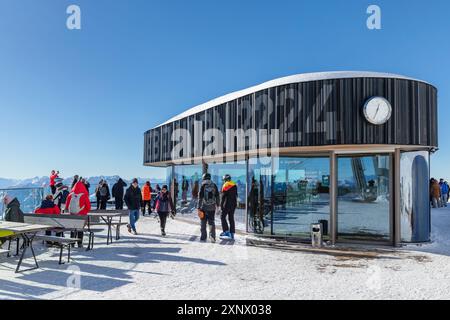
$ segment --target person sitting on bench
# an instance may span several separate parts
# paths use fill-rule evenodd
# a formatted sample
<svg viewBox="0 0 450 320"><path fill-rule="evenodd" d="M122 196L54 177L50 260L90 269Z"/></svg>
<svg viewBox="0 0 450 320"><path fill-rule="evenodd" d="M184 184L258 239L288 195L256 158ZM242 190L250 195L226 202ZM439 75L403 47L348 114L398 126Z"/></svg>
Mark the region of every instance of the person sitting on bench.
<svg viewBox="0 0 450 320"><path fill-rule="evenodd" d="M35 211L36 214L60 214L61 212L60 208L54 203L53 199L53 195L47 195L46 197L41 203L40 207L38 207Z"/></svg>
<svg viewBox="0 0 450 320"><path fill-rule="evenodd" d="M54 203L53 199L53 195L47 195L40 205L35 211L36 214L53 214L57 215L61 214L61 211L59 207ZM48 236L52 235L52 231L49 230L44 233ZM56 232L55 236L61 236L64 234L61 232ZM53 244L51 242L47 242L48 246Z"/></svg>

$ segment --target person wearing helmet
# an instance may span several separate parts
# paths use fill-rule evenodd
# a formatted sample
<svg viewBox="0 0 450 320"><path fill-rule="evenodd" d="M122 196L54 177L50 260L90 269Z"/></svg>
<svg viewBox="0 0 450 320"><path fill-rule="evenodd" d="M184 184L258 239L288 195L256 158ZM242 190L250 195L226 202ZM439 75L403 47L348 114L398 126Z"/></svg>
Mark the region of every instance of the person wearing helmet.
<svg viewBox="0 0 450 320"><path fill-rule="evenodd" d="M234 240L235 228L235 224L234 215L237 205L237 186L235 182L233 182L231 176L227 174L223 178L224 183L222 187L220 207L222 212L221 213L221 220L223 232L219 237L223 240ZM227 221L228 216L229 225Z"/></svg>
<svg viewBox="0 0 450 320"><path fill-rule="evenodd" d="M220 195L217 187L215 183L211 181L211 176L209 173L205 173L202 178L202 182L199 193L198 202L197 208L199 212L199 216L201 220L201 241L206 241L207 235L206 225L209 225L209 236L211 242L216 242L215 221L215 215L216 211L220 204Z"/></svg>

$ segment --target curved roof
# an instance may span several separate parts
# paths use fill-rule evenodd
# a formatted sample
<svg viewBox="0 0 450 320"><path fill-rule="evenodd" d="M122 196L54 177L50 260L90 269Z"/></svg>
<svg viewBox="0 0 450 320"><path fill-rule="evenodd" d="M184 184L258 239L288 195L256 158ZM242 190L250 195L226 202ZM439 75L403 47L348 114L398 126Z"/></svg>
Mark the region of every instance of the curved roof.
<svg viewBox="0 0 450 320"><path fill-rule="evenodd" d="M275 79L249 88L231 93L211 100L207 102L194 107L172 118L155 128L162 126L198 113L214 107L259 91L274 87L295 83L328 80L352 78L388 78L408 80L423 82L427 83L421 80L415 79L400 75L387 73L355 71L339 71L335 72L323 72L299 74Z"/></svg>

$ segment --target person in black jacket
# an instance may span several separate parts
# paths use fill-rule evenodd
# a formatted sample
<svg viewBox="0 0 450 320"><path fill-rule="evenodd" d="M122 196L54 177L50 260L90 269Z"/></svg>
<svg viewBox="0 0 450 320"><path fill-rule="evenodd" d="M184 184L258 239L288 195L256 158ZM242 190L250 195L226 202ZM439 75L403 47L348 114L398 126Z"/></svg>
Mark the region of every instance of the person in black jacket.
<svg viewBox="0 0 450 320"><path fill-rule="evenodd" d="M111 196L108 184L107 184L106 180L105 180L102 185L99 189L100 199L100 210L106 210L107 208L107 203Z"/></svg>
<svg viewBox="0 0 450 320"><path fill-rule="evenodd" d="M115 199L115 206L116 210L123 210L123 206L124 202L123 201L124 193L124 189L127 185L120 177L118 181L118 182L113 185L112 192L112 197L116 198Z"/></svg>
<svg viewBox="0 0 450 320"><path fill-rule="evenodd" d="M209 235L211 243L216 241L215 213L220 204L220 194L216 185L211 179L211 175L209 173L205 173L202 178L202 182L199 193L199 200L197 206L201 222L201 241L206 241L207 237L207 223L209 226Z"/></svg>
<svg viewBox="0 0 450 320"><path fill-rule="evenodd" d="M129 232L137 235L136 227L136 223L139 219L140 211L142 200L142 195L141 190L139 187L138 179L134 178L132 184L126 191L124 199L129 211L129 218L130 222L127 226Z"/></svg>
<svg viewBox="0 0 450 320"><path fill-rule="evenodd" d="M222 212L221 215L221 220L223 232L220 236L221 239L228 240L234 240L235 228L235 223L234 216L235 210L237 206L237 187L236 183L232 181L231 176L227 174L223 178L224 183L222 188L221 201L220 207ZM230 224L228 226L227 220L227 216Z"/></svg>

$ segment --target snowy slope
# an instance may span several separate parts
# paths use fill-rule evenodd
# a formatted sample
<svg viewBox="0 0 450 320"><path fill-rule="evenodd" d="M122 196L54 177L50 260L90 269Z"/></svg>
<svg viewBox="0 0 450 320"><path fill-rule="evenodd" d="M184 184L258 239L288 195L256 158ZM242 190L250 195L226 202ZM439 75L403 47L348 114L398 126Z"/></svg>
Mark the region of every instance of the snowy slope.
<svg viewBox="0 0 450 320"><path fill-rule="evenodd" d="M283 251L247 246L242 235L235 244L220 244L200 243L198 238L199 228L197 224L169 220L167 228L168 238L161 238L155 218L142 218L138 224L139 236L126 235L118 242L106 247L104 237L96 240L97 246L93 252L76 251L73 257L75 261L69 265L57 266L58 249L37 248L41 269L16 276L11 268L17 260L0 258L0 299L202 299L408 299L450 299L450 254L449 249L450 209L433 210L434 243L420 247L412 246L395 251L388 248L383 252L374 252L361 257L346 255L324 255L293 251ZM79 283L81 288L66 287L68 282L72 286Z"/></svg>

